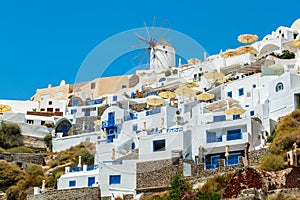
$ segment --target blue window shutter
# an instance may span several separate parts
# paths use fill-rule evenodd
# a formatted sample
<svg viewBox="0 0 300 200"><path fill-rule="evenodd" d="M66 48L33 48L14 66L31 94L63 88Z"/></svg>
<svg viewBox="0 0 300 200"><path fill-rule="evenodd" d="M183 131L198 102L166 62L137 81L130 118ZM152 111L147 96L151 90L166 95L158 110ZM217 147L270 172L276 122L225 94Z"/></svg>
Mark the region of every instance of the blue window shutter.
<svg viewBox="0 0 300 200"><path fill-rule="evenodd" d="M231 98L232 98L232 91L228 91L230 92L227 92L227 96Z"/></svg>
<svg viewBox="0 0 300 200"><path fill-rule="evenodd" d="M238 92L239 92L239 96L243 96L244 94L244 88L240 88Z"/></svg>

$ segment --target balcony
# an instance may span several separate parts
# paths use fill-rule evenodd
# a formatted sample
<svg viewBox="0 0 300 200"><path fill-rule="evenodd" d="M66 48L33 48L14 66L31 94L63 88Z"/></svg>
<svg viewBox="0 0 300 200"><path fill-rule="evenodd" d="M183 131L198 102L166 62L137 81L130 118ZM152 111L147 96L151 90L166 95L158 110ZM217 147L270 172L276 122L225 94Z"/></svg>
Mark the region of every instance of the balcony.
<svg viewBox="0 0 300 200"><path fill-rule="evenodd" d="M76 166L70 167L66 167L65 171L66 173L81 172L90 171L98 169L99 166L97 165L84 165L82 166Z"/></svg>
<svg viewBox="0 0 300 200"><path fill-rule="evenodd" d="M116 127L115 126L115 122L111 120L107 121L102 121L102 128Z"/></svg>
<svg viewBox="0 0 300 200"><path fill-rule="evenodd" d="M48 117L59 116L63 116L63 112L43 112L31 111L27 111L27 115L42 116Z"/></svg>

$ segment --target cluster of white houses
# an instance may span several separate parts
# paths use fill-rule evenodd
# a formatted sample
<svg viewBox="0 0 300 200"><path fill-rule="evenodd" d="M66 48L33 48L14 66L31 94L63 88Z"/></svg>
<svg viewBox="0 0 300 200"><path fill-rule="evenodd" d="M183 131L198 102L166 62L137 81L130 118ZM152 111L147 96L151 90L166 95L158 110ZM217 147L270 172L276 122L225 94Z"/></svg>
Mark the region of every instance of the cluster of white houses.
<svg viewBox="0 0 300 200"><path fill-rule="evenodd" d="M150 70L138 71L133 75L95 79L89 82L70 85L62 81L60 86L39 89L31 101L16 101L0 100L0 104L8 105L12 108L11 112L1 113L1 120L20 124L23 134L42 137L51 131L53 135L53 151L59 152L77 144L88 141L96 144L95 164L91 166L82 165L66 167L65 172L58 180L57 189L62 189L100 186L102 196L113 196L125 194L136 194L136 164L140 162L169 159L176 155L180 155L185 159L195 162L203 162L207 170L216 168L220 158L226 158L226 165L234 165L238 163L238 158L244 155L244 143L250 143L250 151L264 147L266 137L269 136L279 118L300 107L300 50L292 44L294 40L300 38L300 18L289 28L281 26L271 34L252 44L259 54L245 53L226 58L219 55L213 55L202 60L192 59L186 64L175 67L175 49L165 41L155 44L161 50L168 49L155 56L162 62L151 61ZM209 101L199 101L194 96L186 97L185 93L177 94L173 99L161 99L162 103L158 106L147 105L147 101L151 98L160 98L157 93L167 90L172 91L187 82L194 82L193 90L199 93L209 92L215 97ZM210 72L222 72L227 80L221 83L204 76ZM288 50L296 54L296 58L286 59L280 59L274 55L279 54L284 50ZM241 114L226 114L226 110L233 107L237 107L246 111ZM44 123L54 123L54 128L45 128ZM204 155L199 158L199 149L204 150ZM135 155L130 159L122 159L131 155ZM171 74L161 73L169 70ZM166 56L169 51L174 52Z"/></svg>

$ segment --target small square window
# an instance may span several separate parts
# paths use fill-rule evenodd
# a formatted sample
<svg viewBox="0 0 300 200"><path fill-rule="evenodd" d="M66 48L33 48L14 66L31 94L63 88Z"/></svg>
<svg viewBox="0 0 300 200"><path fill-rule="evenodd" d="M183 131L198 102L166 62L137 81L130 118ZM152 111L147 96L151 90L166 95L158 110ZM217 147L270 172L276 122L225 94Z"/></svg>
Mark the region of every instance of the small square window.
<svg viewBox="0 0 300 200"><path fill-rule="evenodd" d="M161 140L154 140L153 143L153 152L161 151L165 151L166 149L165 139Z"/></svg>
<svg viewBox="0 0 300 200"><path fill-rule="evenodd" d="M110 175L109 178L109 183L110 185L115 184L120 184L121 182L121 175Z"/></svg>
<svg viewBox="0 0 300 200"><path fill-rule="evenodd" d="M70 181L69 182L69 187L75 187L76 185L76 181L74 180Z"/></svg>

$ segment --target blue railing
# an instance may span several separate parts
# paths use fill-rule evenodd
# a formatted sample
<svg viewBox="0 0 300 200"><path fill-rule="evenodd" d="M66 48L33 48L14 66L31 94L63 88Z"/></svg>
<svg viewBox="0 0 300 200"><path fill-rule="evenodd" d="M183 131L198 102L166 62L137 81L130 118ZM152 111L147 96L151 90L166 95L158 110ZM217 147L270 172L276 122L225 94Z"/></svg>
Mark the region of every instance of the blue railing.
<svg viewBox="0 0 300 200"><path fill-rule="evenodd" d="M205 164L206 168L206 170L209 170L217 168L217 164Z"/></svg>
<svg viewBox="0 0 300 200"><path fill-rule="evenodd" d="M161 112L161 108L157 108L157 109L146 111L146 116L157 114Z"/></svg>
<svg viewBox="0 0 300 200"><path fill-rule="evenodd" d="M154 92L148 92L146 95L146 97L153 95L157 96L156 95L159 93L156 91Z"/></svg>
<svg viewBox="0 0 300 200"><path fill-rule="evenodd" d="M220 136L216 137L218 136L208 136L207 139L207 143L213 143L218 142L222 142L222 135Z"/></svg>
<svg viewBox="0 0 300 200"><path fill-rule="evenodd" d="M242 133L229 133L231 134L227 134L227 141L234 140L242 139Z"/></svg>
<svg viewBox="0 0 300 200"><path fill-rule="evenodd" d="M183 127L179 127L175 128L170 128L166 129L166 133L177 133L181 131L183 131ZM163 132L163 130L150 130L149 132L148 130L148 135L157 134L162 134Z"/></svg>
<svg viewBox="0 0 300 200"><path fill-rule="evenodd" d="M72 166L74 167L70 167L70 172L78 172L83 171L83 167L82 166L78 167L79 166Z"/></svg>
<svg viewBox="0 0 300 200"><path fill-rule="evenodd" d="M98 169L98 165L88 165L87 167L87 171L95 170Z"/></svg>

